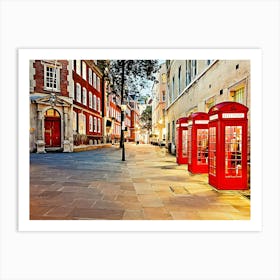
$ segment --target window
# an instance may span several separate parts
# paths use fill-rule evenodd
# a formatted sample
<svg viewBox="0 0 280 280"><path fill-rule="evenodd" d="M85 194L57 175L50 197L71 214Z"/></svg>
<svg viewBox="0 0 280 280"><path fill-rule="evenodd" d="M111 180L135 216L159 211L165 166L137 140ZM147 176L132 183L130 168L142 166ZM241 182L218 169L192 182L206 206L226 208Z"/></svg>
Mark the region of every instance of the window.
<svg viewBox="0 0 280 280"><path fill-rule="evenodd" d="M76 60L76 73L79 75L81 75L81 61L80 60Z"/></svg>
<svg viewBox="0 0 280 280"><path fill-rule="evenodd" d="M172 143L175 144L175 122L173 119L172 124Z"/></svg>
<svg viewBox="0 0 280 280"><path fill-rule="evenodd" d="M166 83L167 77L166 79L166 75L164 72L161 76L162 83Z"/></svg>
<svg viewBox="0 0 280 280"><path fill-rule="evenodd" d="M82 65L82 76L84 80L87 80L87 69L86 64L83 60Z"/></svg>
<svg viewBox="0 0 280 280"><path fill-rule="evenodd" d="M94 132L97 132L97 119L98 118L94 117Z"/></svg>
<svg viewBox="0 0 280 280"><path fill-rule="evenodd" d="M241 177L242 175L242 126L225 126L225 175L227 178L230 177Z"/></svg>
<svg viewBox="0 0 280 280"><path fill-rule="evenodd" d="M181 67L180 65L178 72L178 95L180 95L181 91Z"/></svg>
<svg viewBox="0 0 280 280"><path fill-rule="evenodd" d="M162 101L165 102L166 98L166 93L164 89L162 92Z"/></svg>
<svg viewBox="0 0 280 280"><path fill-rule="evenodd" d="M173 75L172 82L172 86L171 99L173 102L174 98L174 92L175 82L175 78Z"/></svg>
<svg viewBox="0 0 280 280"><path fill-rule="evenodd" d="M93 72L93 86L96 90L96 74L97 73Z"/></svg>
<svg viewBox="0 0 280 280"><path fill-rule="evenodd" d="M101 132L101 121L99 117L98 119L98 130L97 128L98 132Z"/></svg>
<svg viewBox="0 0 280 280"><path fill-rule="evenodd" d="M100 108L100 98L98 96L97 101L97 111L100 112L101 111Z"/></svg>
<svg viewBox="0 0 280 280"><path fill-rule="evenodd" d="M96 105L97 107L96 100L96 95L94 95L93 98L93 109L96 110Z"/></svg>
<svg viewBox="0 0 280 280"><path fill-rule="evenodd" d="M93 85L92 72L92 71L89 67L88 70L88 80L91 85Z"/></svg>
<svg viewBox="0 0 280 280"><path fill-rule="evenodd" d="M74 110L72 113L73 119L72 127L73 131L73 132L77 132L77 114Z"/></svg>
<svg viewBox="0 0 280 280"><path fill-rule="evenodd" d="M76 86L76 100L77 102L81 102L81 88L80 84L77 83Z"/></svg>
<svg viewBox="0 0 280 280"><path fill-rule="evenodd" d="M97 83L96 87L97 91L101 92L100 91L100 79L101 78L97 77Z"/></svg>
<svg viewBox="0 0 280 280"><path fill-rule="evenodd" d="M45 89L58 91L60 88L60 84L59 69L53 66L49 65L44 65L44 85Z"/></svg>
<svg viewBox="0 0 280 280"><path fill-rule="evenodd" d="M199 165L208 163L208 129L197 129L197 164Z"/></svg>
<svg viewBox="0 0 280 280"><path fill-rule="evenodd" d="M192 77L195 77L197 74L197 61L196 60L192 60Z"/></svg>
<svg viewBox="0 0 280 280"><path fill-rule="evenodd" d="M187 60L186 63L186 86L188 86L190 84L191 80L191 61Z"/></svg>
<svg viewBox="0 0 280 280"><path fill-rule="evenodd" d="M210 127L209 130L209 174L216 176L216 127Z"/></svg>
<svg viewBox="0 0 280 280"><path fill-rule="evenodd" d="M90 115L89 118L89 131L92 132L93 132L93 116Z"/></svg>
<svg viewBox="0 0 280 280"><path fill-rule="evenodd" d="M83 104L86 105L87 105L87 91L84 87L83 89Z"/></svg>
<svg viewBox="0 0 280 280"><path fill-rule="evenodd" d="M241 103L243 103L244 91L244 87L238 89L237 90L232 92L231 94L233 98L233 101Z"/></svg>
<svg viewBox="0 0 280 280"><path fill-rule="evenodd" d="M84 114L80 113L79 116L79 133L82 134L86 134L86 116Z"/></svg>
<svg viewBox="0 0 280 280"><path fill-rule="evenodd" d="M91 109L93 104L92 103L93 100L92 99L92 92L89 92L89 106Z"/></svg>

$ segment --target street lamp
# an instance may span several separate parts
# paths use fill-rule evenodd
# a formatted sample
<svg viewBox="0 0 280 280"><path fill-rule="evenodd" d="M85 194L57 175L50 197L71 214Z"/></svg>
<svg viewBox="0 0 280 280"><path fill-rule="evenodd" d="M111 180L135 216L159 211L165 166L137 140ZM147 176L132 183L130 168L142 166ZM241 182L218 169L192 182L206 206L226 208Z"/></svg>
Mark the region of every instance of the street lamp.
<svg viewBox="0 0 280 280"><path fill-rule="evenodd" d="M121 104L121 113L123 117L122 116L121 131L121 140L122 144L121 142L122 150L122 161L125 161L125 148L124 139L125 123L125 113L127 106L126 104Z"/></svg>

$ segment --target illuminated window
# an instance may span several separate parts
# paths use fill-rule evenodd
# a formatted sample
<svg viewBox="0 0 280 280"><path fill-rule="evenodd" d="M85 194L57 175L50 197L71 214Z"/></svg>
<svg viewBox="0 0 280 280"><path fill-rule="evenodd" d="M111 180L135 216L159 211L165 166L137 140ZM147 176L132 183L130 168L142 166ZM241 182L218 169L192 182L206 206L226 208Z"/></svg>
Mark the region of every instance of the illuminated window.
<svg viewBox="0 0 280 280"><path fill-rule="evenodd" d="M243 87L239 89L234 92L233 97L233 101L241 103L243 103L244 91L244 87Z"/></svg>
<svg viewBox="0 0 280 280"><path fill-rule="evenodd" d="M197 129L197 164L206 164L208 161L208 129Z"/></svg>
<svg viewBox="0 0 280 280"><path fill-rule="evenodd" d="M54 109L50 109L46 111L45 114L46 117L60 117L60 115L58 111Z"/></svg>
<svg viewBox="0 0 280 280"><path fill-rule="evenodd" d="M209 130L209 174L216 176L216 127L210 127Z"/></svg>
<svg viewBox="0 0 280 280"><path fill-rule="evenodd" d="M226 126L225 129L225 176L228 177L241 177L242 173L242 126Z"/></svg>

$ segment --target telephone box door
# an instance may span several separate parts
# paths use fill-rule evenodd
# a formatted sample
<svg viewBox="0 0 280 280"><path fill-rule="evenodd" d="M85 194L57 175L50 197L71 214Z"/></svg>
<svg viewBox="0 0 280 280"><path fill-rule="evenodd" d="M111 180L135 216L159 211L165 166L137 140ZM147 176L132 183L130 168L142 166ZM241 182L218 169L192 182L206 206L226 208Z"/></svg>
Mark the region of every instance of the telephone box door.
<svg viewBox="0 0 280 280"><path fill-rule="evenodd" d="M208 173L208 122L209 122L208 118L208 114L203 112L197 112L192 114L189 118L188 135L188 170L192 173Z"/></svg>

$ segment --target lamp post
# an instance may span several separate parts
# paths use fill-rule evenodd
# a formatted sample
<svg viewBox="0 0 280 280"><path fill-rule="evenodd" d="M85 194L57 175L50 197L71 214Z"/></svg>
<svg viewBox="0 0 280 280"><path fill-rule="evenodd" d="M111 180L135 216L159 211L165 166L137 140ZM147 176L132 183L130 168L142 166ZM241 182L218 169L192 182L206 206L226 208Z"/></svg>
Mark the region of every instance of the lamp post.
<svg viewBox="0 0 280 280"><path fill-rule="evenodd" d="M125 71L125 60L122 60L122 66L121 64L122 69L121 82L121 135L120 144L120 148L122 148L122 161L125 161L125 154L124 139L124 135L125 125L124 121L126 106L124 103L124 93Z"/></svg>

